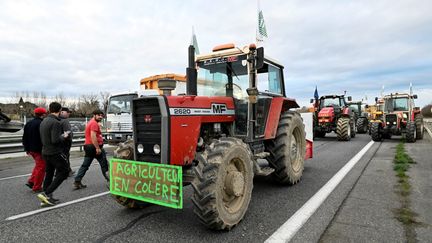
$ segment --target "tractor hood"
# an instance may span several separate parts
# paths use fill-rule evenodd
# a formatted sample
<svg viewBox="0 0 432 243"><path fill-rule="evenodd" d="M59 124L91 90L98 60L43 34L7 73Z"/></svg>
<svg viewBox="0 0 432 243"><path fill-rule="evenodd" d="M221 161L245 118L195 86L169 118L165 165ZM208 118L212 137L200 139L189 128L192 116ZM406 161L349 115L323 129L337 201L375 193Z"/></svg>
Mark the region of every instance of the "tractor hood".
<svg viewBox="0 0 432 243"><path fill-rule="evenodd" d="M323 107L319 113L318 112L318 117L332 117L334 114L334 108L332 107L324 107L324 109Z"/></svg>

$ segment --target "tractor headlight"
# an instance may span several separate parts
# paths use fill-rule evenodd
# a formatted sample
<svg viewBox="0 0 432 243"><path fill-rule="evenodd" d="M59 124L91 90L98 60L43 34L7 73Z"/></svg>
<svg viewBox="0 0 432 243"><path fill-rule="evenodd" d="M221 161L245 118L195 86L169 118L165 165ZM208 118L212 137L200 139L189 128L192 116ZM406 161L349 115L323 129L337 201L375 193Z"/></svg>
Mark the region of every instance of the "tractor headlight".
<svg viewBox="0 0 432 243"><path fill-rule="evenodd" d="M394 125L396 125L396 122L393 122Z"/></svg>
<svg viewBox="0 0 432 243"><path fill-rule="evenodd" d="M143 153L144 151L144 146L142 144L138 144L137 149L138 153Z"/></svg>
<svg viewBox="0 0 432 243"><path fill-rule="evenodd" d="M386 122L387 125L391 124L389 123L391 122Z"/></svg>
<svg viewBox="0 0 432 243"><path fill-rule="evenodd" d="M157 144L156 143L153 147L153 150L155 154L159 154L160 152L160 146Z"/></svg>

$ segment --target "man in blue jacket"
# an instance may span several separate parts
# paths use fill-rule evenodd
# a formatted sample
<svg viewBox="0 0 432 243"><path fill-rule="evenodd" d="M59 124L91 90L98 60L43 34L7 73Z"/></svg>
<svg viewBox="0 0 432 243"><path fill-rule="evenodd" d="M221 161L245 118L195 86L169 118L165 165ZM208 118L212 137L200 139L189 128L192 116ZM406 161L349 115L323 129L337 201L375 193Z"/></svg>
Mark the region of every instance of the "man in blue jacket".
<svg viewBox="0 0 432 243"><path fill-rule="evenodd" d="M28 179L26 185L35 192L39 192L42 191L42 184L44 179L45 173L45 162L42 156L42 144L40 134L40 125L43 119L47 113L45 109L41 107L37 107L34 111L34 119L26 123L24 127L24 131L22 140L25 152L30 156L32 156L35 162L35 165L32 171L31 175Z"/></svg>

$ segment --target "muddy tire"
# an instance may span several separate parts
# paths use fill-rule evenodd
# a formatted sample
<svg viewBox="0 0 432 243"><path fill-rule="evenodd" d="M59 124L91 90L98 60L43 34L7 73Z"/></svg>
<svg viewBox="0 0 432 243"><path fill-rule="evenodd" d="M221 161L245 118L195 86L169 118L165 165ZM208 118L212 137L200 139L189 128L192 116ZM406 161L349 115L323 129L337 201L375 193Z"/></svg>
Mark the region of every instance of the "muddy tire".
<svg viewBox="0 0 432 243"><path fill-rule="evenodd" d="M406 127L406 141L409 143L414 143L416 140L416 126L414 121L408 121Z"/></svg>
<svg viewBox="0 0 432 243"><path fill-rule="evenodd" d="M219 230L229 230L240 222L243 218L250 202L253 185L253 167L251 159L252 155L247 145L239 139L233 138L221 138L212 143L203 154L197 156L198 165L194 168L195 178L192 183L194 193L192 199L194 206L194 212L203 224L212 229Z"/></svg>
<svg viewBox="0 0 432 243"><path fill-rule="evenodd" d="M370 131L372 139L372 140L377 142L382 141L383 137L382 136L380 125L380 123L376 122L372 122L371 124Z"/></svg>
<svg viewBox="0 0 432 243"><path fill-rule="evenodd" d="M360 135L361 134L367 133L368 127L367 122L367 118L362 118L364 117L357 119L357 131Z"/></svg>
<svg viewBox="0 0 432 243"><path fill-rule="evenodd" d="M351 133L350 118L346 117L341 117L337 122L336 132L338 140L341 141L349 141L351 138Z"/></svg>
<svg viewBox="0 0 432 243"><path fill-rule="evenodd" d="M356 136L357 130L357 126L355 120L353 120L351 124L350 122L351 128L351 138L354 138Z"/></svg>
<svg viewBox="0 0 432 243"><path fill-rule="evenodd" d="M417 140L419 140L423 139L424 129L423 116L421 114L417 114L415 117L416 130L416 134Z"/></svg>
<svg viewBox="0 0 432 243"><path fill-rule="evenodd" d="M130 139L123 143L119 143L118 146L114 151L114 158L124 159L128 160L132 160L133 158L134 148L134 144L132 139ZM117 202L127 208L134 209L138 209L146 207L150 205L149 203L137 200L132 199L125 197L116 195L112 195Z"/></svg>
<svg viewBox="0 0 432 243"><path fill-rule="evenodd" d="M282 113L279 122L277 133L275 139L266 143L266 150L271 154L266 158L270 164L275 170L272 174L275 180L282 184L292 185L297 183L301 178L304 168L304 161L306 149L306 144L304 126L301 116L297 112L287 111Z"/></svg>

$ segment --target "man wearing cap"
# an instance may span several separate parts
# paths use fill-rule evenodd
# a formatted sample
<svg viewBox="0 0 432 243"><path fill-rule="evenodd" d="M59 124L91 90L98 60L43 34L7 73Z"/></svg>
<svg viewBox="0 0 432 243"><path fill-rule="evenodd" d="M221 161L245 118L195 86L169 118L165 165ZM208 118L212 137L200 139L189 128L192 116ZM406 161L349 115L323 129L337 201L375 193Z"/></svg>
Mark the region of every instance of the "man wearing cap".
<svg viewBox="0 0 432 243"><path fill-rule="evenodd" d="M47 113L45 109L41 107L34 108L34 119L26 123L24 127L24 131L22 139L23 146L25 151L27 155L32 156L35 162L35 165L30 176L27 181L26 186L33 190L33 192L38 192L42 191L42 184L44 179L45 173L45 162L42 156L42 145L40 133L40 125L43 119Z"/></svg>
<svg viewBox="0 0 432 243"><path fill-rule="evenodd" d="M70 115L71 111L66 107L62 107L59 117L63 128L63 132L69 133L69 137L65 140L64 153L66 155L69 166L69 177L74 176L72 175L76 172L72 170L70 164L70 151L72 144L73 133L71 129L71 126L68 119Z"/></svg>
<svg viewBox="0 0 432 243"><path fill-rule="evenodd" d="M49 106L50 113L42 122L40 126L40 133L43 146L42 149L42 155L46 162L46 174L43 186L44 192L37 195L38 198L41 202L41 206L54 206L58 200L53 198L52 194L68 176L69 170L67 159L64 153L65 140L67 140L69 135L68 133L63 131L59 116L61 109L61 105L57 102L52 102Z"/></svg>
<svg viewBox="0 0 432 243"><path fill-rule="evenodd" d="M108 170L108 164L105 151L103 148L103 138L99 124L102 120L104 115L103 111L99 110L95 110L93 113L93 117L86 126L85 133L85 143L84 147L85 155L84 160L76 175L74 185L74 189L80 189L88 187L80 182L81 181L92 162L96 157L101 167L102 173L105 179L109 182L109 178L107 174Z"/></svg>

